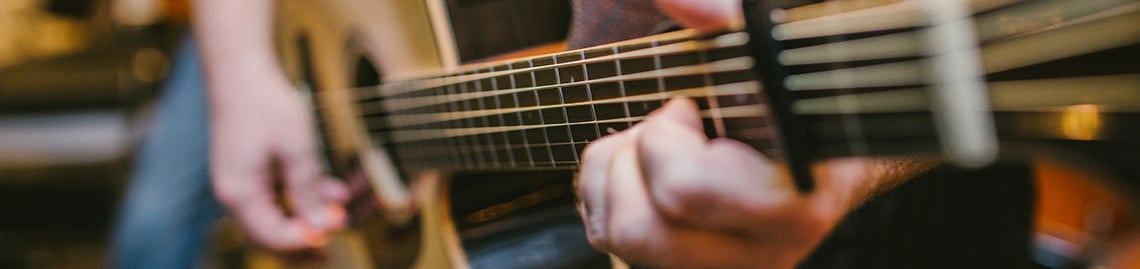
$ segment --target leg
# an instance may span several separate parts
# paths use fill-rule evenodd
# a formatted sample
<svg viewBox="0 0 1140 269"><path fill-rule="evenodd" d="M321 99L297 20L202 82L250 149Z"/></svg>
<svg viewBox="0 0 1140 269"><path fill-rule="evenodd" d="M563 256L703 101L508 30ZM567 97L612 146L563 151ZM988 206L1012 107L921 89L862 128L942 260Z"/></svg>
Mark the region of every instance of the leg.
<svg viewBox="0 0 1140 269"><path fill-rule="evenodd" d="M176 57L174 67L152 124L140 149L129 187L124 198L115 224L109 260L112 268L191 268L199 258L208 233L214 222L223 212L211 192L208 174L207 105L201 70L193 42L187 39Z"/></svg>

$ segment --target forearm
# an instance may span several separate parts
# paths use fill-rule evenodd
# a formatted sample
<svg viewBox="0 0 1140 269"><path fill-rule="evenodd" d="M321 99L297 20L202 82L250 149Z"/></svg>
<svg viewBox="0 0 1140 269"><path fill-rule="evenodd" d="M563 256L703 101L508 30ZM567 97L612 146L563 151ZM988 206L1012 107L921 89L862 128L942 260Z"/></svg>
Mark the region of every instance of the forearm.
<svg viewBox="0 0 1140 269"><path fill-rule="evenodd" d="M246 93L241 89L219 86L219 84L231 84L255 73L276 70L277 62L273 51L272 32L273 0L196 0L195 4L193 26L203 63L211 100L215 107L227 105L232 100L240 100Z"/></svg>
<svg viewBox="0 0 1140 269"><path fill-rule="evenodd" d="M936 157L916 156L908 156L904 157L881 157L860 159L864 170L863 176L851 177L848 187L852 192L848 210L854 209L873 197L894 189L915 177L933 168L942 163L941 159Z"/></svg>

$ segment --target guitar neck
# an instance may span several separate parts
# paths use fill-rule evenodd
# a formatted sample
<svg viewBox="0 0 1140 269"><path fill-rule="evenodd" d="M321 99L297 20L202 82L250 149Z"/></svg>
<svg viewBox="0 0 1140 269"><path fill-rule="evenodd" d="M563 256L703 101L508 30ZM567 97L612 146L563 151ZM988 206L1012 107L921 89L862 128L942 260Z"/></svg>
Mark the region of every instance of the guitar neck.
<svg viewBox="0 0 1140 269"><path fill-rule="evenodd" d="M377 141L385 141L401 164L410 168L483 169L571 169L577 167L579 157L586 144L608 134L623 130L642 120L652 111L674 96L687 96L696 100L701 109L709 135L756 141L757 147L771 147L762 137L763 111L750 56L745 48L748 35L738 32L703 38L690 32L679 32L645 39L516 61L478 66L447 76L441 76L400 84L390 84L380 91L363 91L360 95L365 122Z"/></svg>
<svg viewBox="0 0 1140 269"><path fill-rule="evenodd" d="M579 165L579 156L589 142L634 125L671 98L684 95L698 102L708 137L727 137L745 142L770 156L779 157L752 55L748 49L749 33L735 32L704 36L686 30L630 41L526 59L470 65L446 73L355 90L363 120L373 141L387 149L404 169L492 170L541 169L573 169ZM998 32L983 28L977 31L981 59L998 134L1002 140L1062 141L1135 141L1140 131L1127 126L1140 109L1140 73L1131 66L1097 64L1137 55L1140 29L1140 7L1132 1L1095 0L1107 6L1096 10L1064 1L1041 0L1018 5L1011 2L975 10L978 25L1000 28L994 18L1017 16L1033 18L1034 12L1063 11L1057 24ZM862 30L823 26L810 18L782 25L791 47L779 56L791 72L785 83L795 96L792 106L804 118L815 146L808 149L811 156L824 157L894 154L935 154L940 152L939 132L932 120L924 66L926 56L912 43L918 25L898 25L894 28ZM1087 41L1078 47L1066 42L1049 41L1080 37Z"/></svg>

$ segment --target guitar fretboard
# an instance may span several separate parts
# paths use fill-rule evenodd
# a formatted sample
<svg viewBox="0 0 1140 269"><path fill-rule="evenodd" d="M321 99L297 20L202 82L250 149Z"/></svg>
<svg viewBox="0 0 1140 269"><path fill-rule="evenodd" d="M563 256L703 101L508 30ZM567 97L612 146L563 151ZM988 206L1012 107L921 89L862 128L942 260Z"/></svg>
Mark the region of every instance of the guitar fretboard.
<svg viewBox="0 0 1140 269"><path fill-rule="evenodd" d="M425 167L460 169L532 168L574 168L585 145L603 136L629 128L674 96L689 96L697 102L702 111L708 136L724 136L756 142L758 147L763 146L763 110L758 99L759 86L753 74L751 57L745 48L747 34L732 33L702 39L690 34L682 37L600 47L478 68L450 76L430 78L384 89L382 97L376 92L362 92L361 109L370 132L397 154L400 163L412 168Z"/></svg>
<svg viewBox="0 0 1140 269"><path fill-rule="evenodd" d="M687 96L699 104L707 136L736 138L774 157L780 156L772 139L759 83L753 69L753 57L747 48L750 34L739 31L703 37L686 30L609 45L513 61L471 65L446 74L356 89L361 116L373 141L386 148L404 169L432 168L457 170L534 169L569 169L577 167L584 146L600 137L629 128L674 96ZM1080 5L1068 0L1002 1L979 1L972 6L982 67L1001 140L1135 140L1135 128L1120 128L1114 119L1134 119L1140 106L1140 74L1133 65L1106 64L1115 59L1135 57L1140 49L1140 3L1133 0L1094 0ZM939 152L937 133L931 120L924 63L929 57L915 40L924 28L922 20L914 20L911 0L855 12L802 17L777 26L777 34L786 47L779 59L791 75L783 82L797 96L792 107L808 121L816 156L837 156ZM1095 116L1101 125L1081 125L1078 131L1052 132L1049 126L1067 124L1064 118ZM1009 29L1009 18L1022 18L1028 21ZM1047 23L1040 23L1039 14L1054 14ZM1079 39L1081 44L1057 41ZM1104 109L1122 113L1110 115Z"/></svg>

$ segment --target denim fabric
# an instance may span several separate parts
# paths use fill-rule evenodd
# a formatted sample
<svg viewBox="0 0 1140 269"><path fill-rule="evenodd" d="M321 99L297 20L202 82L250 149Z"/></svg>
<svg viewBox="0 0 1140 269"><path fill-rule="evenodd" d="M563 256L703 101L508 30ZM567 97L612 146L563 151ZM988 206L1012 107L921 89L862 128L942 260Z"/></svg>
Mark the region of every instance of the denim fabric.
<svg viewBox="0 0 1140 269"><path fill-rule="evenodd" d="M213 224L224 212L212 194L208 171L208 120L206 96L200 63L193 41L187 38L176 56L170 78L159 102L155 117L139 150L137 161L131 175L130 185L121 204L114 228L109 259L111 268L192 268L199 259Z"/></svg>

